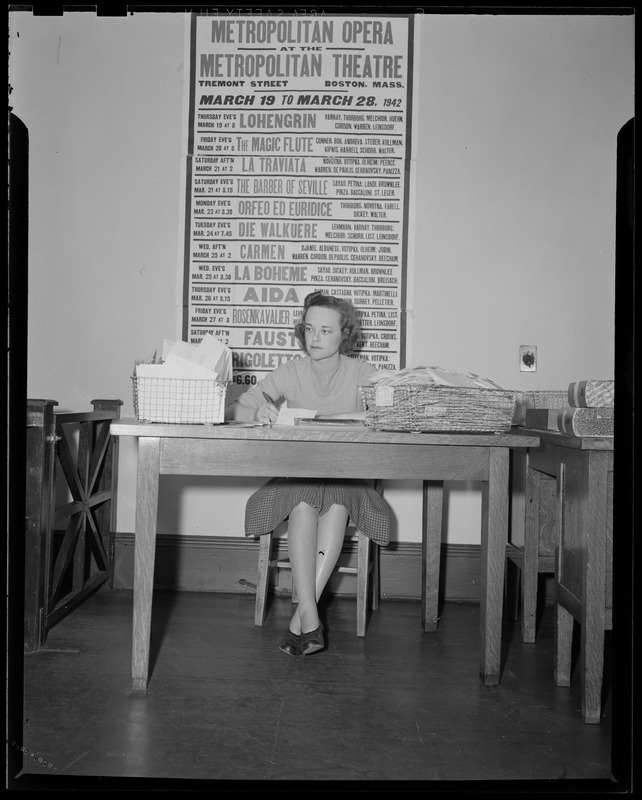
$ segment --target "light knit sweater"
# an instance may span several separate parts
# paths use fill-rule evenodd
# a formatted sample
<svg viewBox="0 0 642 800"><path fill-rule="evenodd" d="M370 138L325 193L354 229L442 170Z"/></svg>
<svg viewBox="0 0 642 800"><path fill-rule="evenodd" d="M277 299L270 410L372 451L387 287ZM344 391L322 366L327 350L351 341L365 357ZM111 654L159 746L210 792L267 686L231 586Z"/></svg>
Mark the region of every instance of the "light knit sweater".
<svg viewBox="0 0 642 800"><path fill-rule="evenodd" d="M256 409L266 401L263 392L279 406L280 400L285 399L289 408L302 408L316 411L321 415L335 414L362 411L364 407L358 386L369 384L367 377L378 371L373 365L364 360L341 355L338 369L327 386L322 386L313 373L309 356L288 360L237 399L234 403L249 409Z"/></svg>

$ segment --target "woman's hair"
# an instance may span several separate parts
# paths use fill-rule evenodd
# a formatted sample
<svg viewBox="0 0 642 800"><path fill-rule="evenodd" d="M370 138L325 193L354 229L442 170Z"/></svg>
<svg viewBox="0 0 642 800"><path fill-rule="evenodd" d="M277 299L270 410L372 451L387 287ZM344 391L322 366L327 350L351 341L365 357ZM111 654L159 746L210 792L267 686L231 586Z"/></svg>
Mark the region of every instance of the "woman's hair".
<svg viewBox="0 0 642 800"><path fill-rule="evenodd" d="M306 296L301 321L294 326L294 334L302 349L307 353L305 342L305 322L308 309L312 307L321 307L335 309L340 315L343 337L340 347L340 354L347 354L352 352L361 334L361 328L357 310L349 301L324 293L319 290Z"/></svg>

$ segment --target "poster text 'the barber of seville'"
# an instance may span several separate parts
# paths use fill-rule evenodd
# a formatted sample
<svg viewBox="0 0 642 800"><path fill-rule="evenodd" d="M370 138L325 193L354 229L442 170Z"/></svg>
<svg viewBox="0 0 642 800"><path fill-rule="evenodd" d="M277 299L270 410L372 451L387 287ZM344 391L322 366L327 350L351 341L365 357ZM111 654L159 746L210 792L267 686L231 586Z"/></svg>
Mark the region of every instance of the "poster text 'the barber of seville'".
<svg viewBox="0 0 642 800"><path fill-rule="evenodd" d="M245 386L301 352L292 332L306 295L317 288L351 300L360 311L364 333L359 355L383 369L397 369L403 364L407 215L411 77L409 17L246 18L216 18L197 16L193 56L191 134L193 143L188 203L185 333L194 343L210 332L232 348L236 383Z"/></svg>

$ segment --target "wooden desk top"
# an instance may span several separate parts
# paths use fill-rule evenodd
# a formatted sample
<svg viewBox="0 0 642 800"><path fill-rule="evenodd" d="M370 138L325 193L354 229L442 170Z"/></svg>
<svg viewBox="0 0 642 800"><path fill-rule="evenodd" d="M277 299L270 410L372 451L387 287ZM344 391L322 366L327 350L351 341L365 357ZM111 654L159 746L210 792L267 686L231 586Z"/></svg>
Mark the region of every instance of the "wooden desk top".
<svg viewBox="0 0 642 800"><path fill-rule="evenodd" d="M340 443L355 443L460 446L513 447L523 448L540 446L540 432L480 433L418 433L383 431L361 426L282 426L246 426L235 424L195 425L142 422L132 418L125 418L113 422L110 429L113 436L125 436L194 439L221 439L287 441L324 441Z"/></svg>
<svg viewBox="0 0 642 800"><path fill-rule="evenodd" d="M540 440L540 444L554 445L573 449L586 450L601 450L612 451L614 448L614 437L583 437L571 435L556 431L548 430L529 429L521 427L514 427L511 432L517 435L529 437L535 436Z"/></svg>

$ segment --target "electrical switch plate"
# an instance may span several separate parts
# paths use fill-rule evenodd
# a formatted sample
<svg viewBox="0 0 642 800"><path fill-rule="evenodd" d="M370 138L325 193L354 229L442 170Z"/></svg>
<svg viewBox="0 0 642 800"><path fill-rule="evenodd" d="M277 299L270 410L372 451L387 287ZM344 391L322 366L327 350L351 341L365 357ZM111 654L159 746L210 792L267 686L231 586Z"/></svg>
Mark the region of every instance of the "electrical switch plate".
<svg viewBox="0 0 642 800"><path fill-rule="evenodd" d="M520 371L536 371L537 367L537 346L523 345L520 348Z"/></svg>

